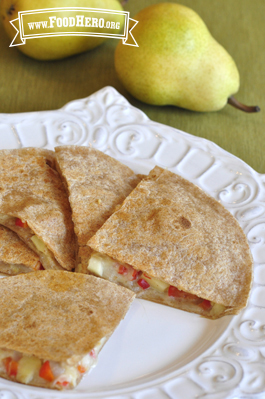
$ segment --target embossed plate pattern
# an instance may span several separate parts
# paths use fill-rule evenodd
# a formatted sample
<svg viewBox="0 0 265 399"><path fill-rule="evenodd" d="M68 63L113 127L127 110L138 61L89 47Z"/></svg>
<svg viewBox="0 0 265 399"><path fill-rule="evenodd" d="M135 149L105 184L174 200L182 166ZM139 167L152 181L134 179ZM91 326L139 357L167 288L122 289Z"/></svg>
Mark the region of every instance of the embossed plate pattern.
<svg viewBox="0 0 265 399"><path fill-rule="evenodd" d="M135 301L126 317L100 354L98 366L85 378L76 390L64 393L24 386L0 379L0 399L6 399L77 398L126 399L193 399L198 398L219 399L264 397L265 393L265 206L265 175L260 175L243 162L207 140L195 137L170 127L150 121L146 115L132 106L113 88L107 87L87 98L74 101L55 111L0 115L0 148L18 148L28 146L51 148L64 144L90 145L118 159L139 173L147 173L156 164L179 174L196 184L223 204L238 220L247 235L255 263L254 282L248 307L236 317L226 317L213 322L184 312L139 300Z"/></svg>

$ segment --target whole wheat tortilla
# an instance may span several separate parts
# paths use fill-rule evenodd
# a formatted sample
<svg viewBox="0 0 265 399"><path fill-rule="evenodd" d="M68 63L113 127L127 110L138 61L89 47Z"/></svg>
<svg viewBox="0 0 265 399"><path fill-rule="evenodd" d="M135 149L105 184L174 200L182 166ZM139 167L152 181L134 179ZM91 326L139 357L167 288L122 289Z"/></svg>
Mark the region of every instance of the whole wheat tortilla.
<svg viewBox="0 0 265 399"><path fill-rule="evenodd" d="M31 231L43 240L47 247L53 254L57 262L59 267L69 270L74 269L76 262L76 242L71 215L71 211L66 192L59 176L52 166L54 166L54 157L51 151L31 148L27 149L15 150L4 150L0 151L0 214L6 215L26 221ZM13 229L20 235L22 239L25 239L26 229L19 228L12 227L12 223L7 223L7 227Z"/></svg>
<svg viewBox="0 0 265 399"><path fill-rule="evenodd" d="M0 348L12 349L30 355L34 355L40 358L61 362L76 356L83 356L89 353L103 337L109 337L114 331L120 322L125 316L135 296L133 292L127 289L89 275L59 271L48 270L19 275L9 278L0 279Z"/></svg>
<svg viewBox="0 0 265 399"><path fill-rule="evenodd" d="M3 272L7 274L16 274L25 271L33 271L39 267L39 257L12 231L3 226L0 225L0 272ZM17 272L14 271L10 265L17 265Z"/></svg>
<svg viewBox="0 0 265 399"><path fill-rule="evenodd" d="M140 178L136 176L132 170L118 161L103 153L91 147L71 146L60 146L55 148L57 168L64 181L69 194L69 199L72 210L72 216L79 247L79 265L77 271L87 273L88 259L92 253L86 245L88 240L92 237L114 211L116 206L121 203L139 182Z"/></svg>
<svg viewBox="0 0 265 399"><path fill-rule="evenodd" d="M103 226L88 243L89 247L107 255L121 262L130 264L135 268L175 286L179 289L196 295L207 300L230 307L226 314L234 314L246 306L252 282L252 258L246 237L235 218L221 204L190 182L177 175L156 166L150 173L125 200L121 208L110 217ZM140 297L152 300L147 289Z"/></svg>
<svg viewBox="0 0 265 399"><path fill-rule="evenodd" d="M33 156L31 157L39 156L43 156L45 159L47 164L53 169L55 169L55 155L54 151L48 150L48 149L32 147L24 147L26 148L15 149L11 150L13 155L24 156Z"/></svg>

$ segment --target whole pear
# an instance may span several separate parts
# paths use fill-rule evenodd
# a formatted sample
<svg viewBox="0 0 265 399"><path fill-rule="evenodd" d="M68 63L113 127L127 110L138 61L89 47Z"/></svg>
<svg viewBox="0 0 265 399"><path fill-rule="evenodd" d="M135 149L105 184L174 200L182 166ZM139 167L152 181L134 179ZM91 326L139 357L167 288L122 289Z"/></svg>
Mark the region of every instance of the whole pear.
<svg viewBox="0 0 265 399"><path fill-rule="evenodd" d="M158 3L142 10L133 18L139 22L131 33L140 47L125 46L120 42L117 47L115 54L115 67L119 78L126 89L135 97L145 103L156 105L173 105L195 111L203 112L220 110L226 105L229 97L239 90L239 74L234 61L226 51L211 35L202 19L191 9L177 3Z"/></svg>
<svg viewBox="0 0 265 399"><path fill-rule="evenodd" d="M20 51L33 58L40 60L51 60L60 59L90 50L100 45L107 39L100 37L74 36L58 36L56 37L51 37L28 39L25 45L17 46ZM96 8L120 11L124 10L118 0L38 0L0 0L0 15L2 19L3 25L7 33L12 41L15 36L15 30L9 22L19 17L18 12L38 9L42 9L64 7L79 7ZM123 26L123 16L112 14L111 21L120 23L121 29ZM31 23L40 20L32 14ZM102 29L99 31L111 33L109 29ZM77 15L68 13L63 16L69 17ZM96 17L101 18L103 14L93 15ZM56 31L56 26L49 31ZM20 26L15 22L17 28ZM18 39L15 43L21 42ZM78 28L83 30L86 28Z"/></svg>

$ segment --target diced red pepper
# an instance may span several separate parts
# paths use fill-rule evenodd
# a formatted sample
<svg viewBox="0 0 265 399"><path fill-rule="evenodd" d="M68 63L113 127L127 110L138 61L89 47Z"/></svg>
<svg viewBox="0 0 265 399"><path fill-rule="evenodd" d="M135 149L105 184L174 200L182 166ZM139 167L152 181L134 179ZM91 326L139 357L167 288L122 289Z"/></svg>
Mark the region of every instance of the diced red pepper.
<svg viewBox="0 0 265 399"><path fill-rule="evenodd" d="M96 354L95 349L92 349L90 353L90 356L95 359L96 358Z"/></svg>
<svg viewBox="0 0 265 399"><path fill-rule="evenodd" d="M177 297L182 297L184 298L186 293L185 292L180 290L177 287L171 286L168 289L168 296Z"/></svg>
<svg viewBox="0 0 265 399"><path fill-rule="evenodd" d="M16 377L18 370L18 362L12 359L12 357L7 357L2 360L6 369L7 374L11 377Z"/></svg>
<svg viewBox="0 0 265 399"><path fill-rule="evenodd" d="M145 290L146 289L150 287L149 283L145 280L143 279L139 279L137 282L140 287Z"/></svg>
<svg viewBox="0 0 265 399"><path fill-rule="evenodd" d="M28 226L27 222L22 222L22 220L18 218L16 218L15 225L23 228L29 227Z"/></svg>
<svg viewBox="0 0 265 399"><path fill-rule="evenodd" d="M131 280L132 281L136 280L140 272L136 270L133 270Z"/></svg>
<svg viewBox="0 0 265 399"><path fill-rule="evenodd" d="M50 382L52 382L54 379L55 378L51 369L49 361L45 361L42 365L39 372L39 376L44 379Z"/></svg>
<svg viewBox="0 0 265 399"><path fill-rule="evenodd" d="M144 273L143 272L143 276L148 279L150 279L152 278L148 276Z"/></svg>
<svg viewBox="0 0 265 399"><path fill-rule="evenodd" d="M12 360L12 359L11 357L7 357L3 359L2 360L2 361L6 369L7 374L9 374L9 366Z"/></svg>
<svg viewBox="0 0 265 399"><path fill-rule="evenodd" d="M80 365L79 364L77 368L78 370L81 374L82 374L86 372L86 368L84 366Z"/></svg>
<svg viewBox="0 0 265 399"><path fill-rule="evenodd" d="M119 267L118 273L122 275L127 275L128 274L128 270L125 266L121 265Z"/></svg>
<svg viewBox="0 0 265 399"><path fill-rule="evenodd" d="M58 381L57 380L56 385L59 385L63 387L67 387L69 385L69 381Z"/></svg>
<svg viewBox="0 0 265 399"><path fill-rule="evenodd" d="M171 286L168 289L168 296L171 296L177 298L184 298L189 301L195 301L199 300L199 297L193 294L188 293L184 291L180 290L177 287Z"/></svg>
<svg viewBox="0 0 265 399"><path fill-rule="evenodd" d="M199 305L202 309L206 310L210 310L212 307L212 305L210 301L208 300L203 300Z"/></svg>

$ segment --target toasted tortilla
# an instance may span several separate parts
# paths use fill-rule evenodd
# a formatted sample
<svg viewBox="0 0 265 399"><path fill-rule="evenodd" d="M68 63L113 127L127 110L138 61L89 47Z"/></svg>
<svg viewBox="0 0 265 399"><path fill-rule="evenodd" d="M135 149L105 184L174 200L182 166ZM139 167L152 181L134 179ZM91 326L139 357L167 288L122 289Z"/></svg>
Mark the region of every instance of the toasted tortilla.
<svg viewBox="0 0 265 399"><path fill-rule="evenodd" d="M0 318L2 322L0 328L0 346L54 361L65 361L74 356L82 356L90 352L102 337L110 336L126 313L135 296L133 292L127 289L90 275L50 270L30 273L0 280Z"/></svg>
<svg viewBox="0 0 265 399"><path fill-rule="evenodd" d="M84 356L92 350L102 338L109 338L126 314L135 296L133 292L127 289L89 275L50 270L30 273L0 280L0 348L15 350L27 355L33 355L41 359L58 362L65 362L69 364L77 358Z"/></svg>
<svg viewBox="0 0 265 399"><path fill-rule="evenodd" d="M218 202L192 183L173 173L156 166L150 173L125 200L121 208L110 217L99 231L88 242L89 247L122 263L126 263L141 271L146 272L149 276L157 278L181 290L226 307L224 314L236 314L246 306L251 286L253 261L246 237L236 219ZM180 308L184 307L176 301L163 301L158 294L147 288L137 295L142 298Z"/></svg>
<svg viewBox="0 0 265 399"><path fill-rule="evenodd" d="M116 206L120 204L139 182L140 178L136 176L132 170L118 161L103 153L91 147L71 146L60 146L55 148L57 167L59 173L64 181L68 191L75 231L78 240L79 250L78 258L79 258L77 270L79 272L87 273L88 260L91 254L91 250L86 245L89 240L103 224L114 211Z"/></svg>
<svg viewBox="0 0 265 399"><path fill-rule="evenodd" d="M4 225L17 233L21 238L28 245L40 255L33 244L31 239L34 234L41 239L44 243L50 255L41 259L44 268L64 269L69 270L74 269L76 262L76 242L71 215L71 211L66 192L58 174L52 167L54 167L54 157L52 151L31 148L25 149L16 150L4 150L0 151L0 224ZM16 225L16 218L28 223L26 229Z"/></svg>
<svg viewBox="0 0 265 399"><path fill-rule="evenodd" d="M0 225L0 272L9 275L14 275L22 273L26 273L32 271L38 270L41 266L40 261L38 255L33 252L14 232L10 230L5 227Z"/></svg>
<svg viewBox="0 0 265 399"><path fill-rule="evenodd" d="M34 156L32 157L39 156L43 156L45 159L47 164L53 169L55 169L55 155L54 151L48 150L48 149L32 147L24 147L26 148L15 149L11 150L13 155L24 156Z"/></svg>

